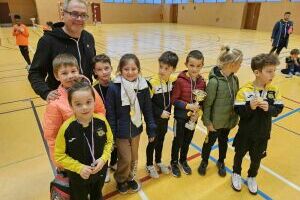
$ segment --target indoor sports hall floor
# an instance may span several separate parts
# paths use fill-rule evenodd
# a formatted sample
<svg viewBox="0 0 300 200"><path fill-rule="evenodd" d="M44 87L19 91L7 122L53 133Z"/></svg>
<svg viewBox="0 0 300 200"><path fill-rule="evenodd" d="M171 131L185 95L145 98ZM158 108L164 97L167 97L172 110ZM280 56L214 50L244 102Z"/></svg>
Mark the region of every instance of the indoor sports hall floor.
<svg viewBox="0 0 300 200"><path fill-rule="evenodd" d="M189 163L193 170L193 174L189 177L183 174L181 178L175 178L170 175L163 175L157 180L150 179L145 170L145 150L147 142L146 134L143 135L140 145L138 174L142 184L142 190L136 194L119 195L115 189L115 182L111 176L111 182L105 185L103 193L107 199L145 199L158 200L162 199L183 200L218 199L300 199L300 121L300 77L285 78L278 69L274 84L280 87L285 105L283 112L279 117L273 119L273 126L271 139L268 146L268 155L262 162L257 180L259 185L259 192L257 196L250 195L245 183L240 194L232 190L230 181L234 152L229 146L226 163L228 175L224 178L219 178L215 164L218 154L218 146L214 145L206 177L198 176L197 170L200 160L201 147L204 140L204 127L199 123L189 151ZM27 79L27 72L25 68L25 62L14 42L10 28L0 28L1 43L0 50L0 150L0 199L11 200L44 200L49 199L49 183L53 178L53 174L41 135L41 123L46 102L42 100L33 92ZM226 44L242 50L244 54L244 61L238 74L241 85L254 78L249 66L251 57L259 53L268 52L270 48L270 33L266 32L171 24L117 24L113 25L88 26L86 29L95 35L97 53L105 53L112 57L114 70L122 54L132 52L137 54L142 64L142 74L147 77L156 73L158 69L157 59L162 52L168 50L174 51L179 55L180 59L177 71L185 69L184 63L186 55L190 50L197 49L203 52L205 59L205 66L202 72L205 79L215 62L221 45ZM169 121L170 128L164 145L163 158L167 165L170 161L170 151L172 139L172 128L173 120ZM279 68L284 67L284 57L289 55L289 50L293 48L300 48L300 35L291 35L289 49L284 49L280 56L282 63ZM30 28L30 50L32 58L39 38L42 34L41 30ZM245 159L243 163L243 176L245 179L250 160ZM230 135L229 145L230 147L236 130L233 130Z"/></svg>

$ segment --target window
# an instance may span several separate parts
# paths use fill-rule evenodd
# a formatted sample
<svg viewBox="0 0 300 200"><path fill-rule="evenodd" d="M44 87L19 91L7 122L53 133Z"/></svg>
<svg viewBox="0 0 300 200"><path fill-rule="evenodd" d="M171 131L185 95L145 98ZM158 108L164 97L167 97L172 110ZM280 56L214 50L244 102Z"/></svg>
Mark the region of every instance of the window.
<svg viewBox="0 0 300 200"><path fill-rule="evenodd" d="M224 3L227 1L225 0L194 0L194 3Z"/></svg>
<svg viewBox="0 0 300 200"><path fill-rule="evenodd" d="M108 3L132 3L132 0L103 0L103 2Z"/></svg>
<svg viewBox="0 0 300 200"><path fill-rule="evenodd" d="M165 3L168 4L185 4L189 3L189 0L165 0Z"/></svg>
<svg viewBox="0 0 300 200"><path fill-rule="evenodd" d="M161 4L162 3L161 0L137 0L137 3L144 4Z"/></svg>
<svg viewBox="0 0 300 200"><path fill-rule="evenodd" d="M233 2L279 2L282 0L233 0Z"/></svg>

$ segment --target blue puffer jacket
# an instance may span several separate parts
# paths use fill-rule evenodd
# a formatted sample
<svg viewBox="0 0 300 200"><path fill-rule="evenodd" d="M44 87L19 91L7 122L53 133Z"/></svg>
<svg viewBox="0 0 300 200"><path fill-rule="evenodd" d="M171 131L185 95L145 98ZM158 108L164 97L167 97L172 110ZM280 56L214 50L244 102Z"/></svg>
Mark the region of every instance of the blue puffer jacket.
<svg viewBox="0 0 300 200"><path fill-rule="evenodd" d="M281 39L285 38L286 40L286 42L284 46L285 47L287 48L288 44L289 36L288 30L291 28L293 28L293 22L291 21L287 21L287 22L281 19L281 20L277 22L274 26L272 33L271 39L273 39L272 47L278 47Z"/></svg>
<svg viewBox="0 0 300 200"><path fill-rule="evenodd" d="M131 122L130 115L130 105L122 106L121 97L121 83L110 83L106 96L107 119L110 125L115 138L126 139L132 138L140 134L143 130L143 126L137 127ZM140 105L141 111L143 114L146 125L148 137L155 137L155 131L156 127L155 122L153 117L152 106L149 88L144 88L146 89L139 90L137 94L138 100Z"/></svg>

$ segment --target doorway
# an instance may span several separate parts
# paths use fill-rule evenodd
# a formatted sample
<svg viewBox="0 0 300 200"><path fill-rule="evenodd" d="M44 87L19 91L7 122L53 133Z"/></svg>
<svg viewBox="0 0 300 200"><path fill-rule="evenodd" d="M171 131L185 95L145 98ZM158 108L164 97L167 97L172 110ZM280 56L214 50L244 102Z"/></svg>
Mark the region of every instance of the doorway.
<svg viewBox="0 0 300 200"><path fill-rule="evenodd" d="M0 3L0 24L12 24L12 19L11 19L9 7L8 3Z"/></svg>
<svg viewBox="0 0 300 200"><path fill-rule="evenodd" d="M101 18L100 7L100 3L93 3L91 4L92 8L93 21L94 23L101 22Z"/></svg>
<svg viewBox="0 0 300 200"><path fill-rule="evenodd" d="M246 16L244 26L243 28L246 29L256 30L257 28L258 20L260 11L261 3L247 3L245 8L246 12L245 11Z"/></svg>
<svg viewBox="0 0 300 200"><path fill-rule="evenodd" d="M170 22L173 23L177 23L178 13L178 4L172 4L170 8Z"/></svg>

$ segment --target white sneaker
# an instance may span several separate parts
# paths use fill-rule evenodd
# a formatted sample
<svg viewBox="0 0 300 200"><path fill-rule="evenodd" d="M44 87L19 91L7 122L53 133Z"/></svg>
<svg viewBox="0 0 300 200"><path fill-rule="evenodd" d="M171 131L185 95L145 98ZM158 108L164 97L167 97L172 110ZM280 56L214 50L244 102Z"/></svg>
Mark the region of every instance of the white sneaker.
<svg viewBox="0 0 300 200"><path fill-rule="evenodd" d="M288 74L284 77L288 78L292 78L293 76L293 74L291 73Z"/></svg>
<svg viewBox="0 0 300 200"><path fill-rule="evenodd" d="M296 72L295 74L296 76L300 76L300 72Z"/></svg>
<svg viewBox="0 0 300 200"><path fill-rule="evenodd" d="M250 193L256 195L257 193L258 187L256 182L255 177L248 177L247 182L248 188Z"/></svg>
<svg viewBox="0 0 300 200"><path fill-rule="evenodd" d="M170 172L169 168L167 167L169 166L167 166L162 163L157 163L156 165L158 166L161 172L161 173L165 174L169 174Z"/></svg>
<svg viewBox="0 0 300 200"><path fill-rule="evenodd" d="M159 178L159 175L156 170L154 166L152 165L150 166L146 166L146 169L150 176L151 177L156 179Z"/></svg>
<svg viewBox="0 0 300 200"><path fill-rule="evenodd" d="M240 175L235 173L233 173L231 179L232 187L234 190L239 192L240 190L241 192L242 183L242 179Z"/></svg>
<svg viewBox="0 0 300 200"><path fill-rule="evenodd" d="M105 184L106 183L110 182L110 173L109 168L107 168L105 180Z"/></svg>

